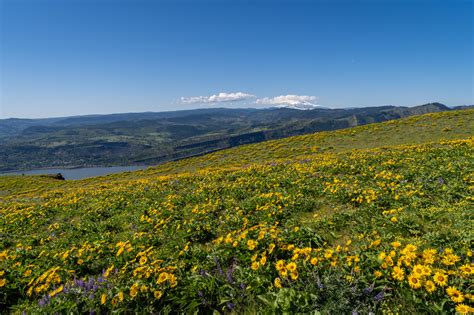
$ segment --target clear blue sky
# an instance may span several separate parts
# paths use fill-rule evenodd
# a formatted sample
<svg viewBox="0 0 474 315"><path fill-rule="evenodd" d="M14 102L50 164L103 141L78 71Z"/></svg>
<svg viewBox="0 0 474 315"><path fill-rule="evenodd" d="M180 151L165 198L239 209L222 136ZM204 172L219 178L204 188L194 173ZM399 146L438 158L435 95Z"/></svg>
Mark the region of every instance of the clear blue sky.
<svg viewBox="0 0 474 315"><path fill-rule="evenodd" d="M435 101L450 105L473 104L473 1L450 0L386 1L322 1L183 1L43 0L0 0L1 42L1 76L0 117L41 117L99 113L157 111L216 106L263 106L259 100L266 97L269 105L275 97L289 95L313 97L310 102L330 107L374 106L387 104L414 105ZM218 102L231 99L248 94L254 95L235 102ZM220 97L208 98L219 93L235 93Z"/></svg>

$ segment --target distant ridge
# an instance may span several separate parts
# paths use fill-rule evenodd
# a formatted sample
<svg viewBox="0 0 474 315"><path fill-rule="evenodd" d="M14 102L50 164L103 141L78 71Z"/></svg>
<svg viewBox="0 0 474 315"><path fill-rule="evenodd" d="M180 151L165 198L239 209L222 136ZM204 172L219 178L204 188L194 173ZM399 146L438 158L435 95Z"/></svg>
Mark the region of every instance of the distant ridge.
<svg viewBox="0 0 474 315"><path fill-rule="evenodd" d="M37 119L8 119L0 120L0 171L20 170L49 167L75 167L131 165L143 164L150 165L202 154L240 145L323 131L340 129L434 112L448 111L452 109L440 103L430 103L412 107L406 107L389 105L385 106L358 108L342 108L332 109L320 107L304 110L289 108L268 108L264 109L248 108L231 109L227 108L214 108L165 112L126 113L105 115L91 115Z"/></svg>

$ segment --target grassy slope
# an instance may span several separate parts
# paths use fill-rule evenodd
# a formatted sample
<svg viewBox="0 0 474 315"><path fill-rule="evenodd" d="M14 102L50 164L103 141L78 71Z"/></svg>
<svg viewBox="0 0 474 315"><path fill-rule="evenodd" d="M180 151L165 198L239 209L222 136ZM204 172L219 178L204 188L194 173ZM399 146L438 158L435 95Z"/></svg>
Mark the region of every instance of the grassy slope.
<svg viewBox="0 0 474 315"><path fill-rule="evenodd" d="M397 284L375 258L383 249L388 253L391 241L398 240L404 244L413 243L421 248L450 246L465 256L471 239L469 210L472 202L468 190L472 175L472 141L440 143L440 140L466 139L473 134L474 110L423 115L402 120L249 145L163 165L148 170L84 180L63 182L39 177L0 177L0 209L2 213L0 253L5 250L7 257L0 265L6 272L7 284L0 289L0 304L19 309L50 311L80 307L75 311L140 308L189 311L199 304L202 311L219 310L228 311L235 306L238 310L301 311L335 309L345 312L355 309L380 311L387 307L416 312L434 312L435 306L446 311L455 308L440 288L433 296L422 293L412 294L405 283ZM301 248L313 247L310 257L319 257L321 262L315 267L302 259L310 254L298 254L299 279L291 280L280 275L284 288L278 291L271 284L278 274L273 265L279 258L289 262L294 253L291 245ZM95 277L111 265L120 271L107 279L112 289L98 288L108 299L103 306L97 294L90 300L82 288L71 288L72 269L76 278ZM53 287L38 280L45 271L59 265L66 266L55 273L72 293L61 293L44 308L37 305ZM178 287L170 281L157 285L156 279L163 271L178 276ZM148 279L138 272L140 253L148 258L145 264L152 272ZM132 298L130 287L135 283L147 286L149 291ZM233 283L219 276L219 268L235 270ZM374 295L382 290L388 292L387 304L373 302ZM132 249L116 256L118 241L128 241ZM264 255L268 261L253 271L251 256L256 253L259 261ZM379 291L366 295L356 293L372 283ZM466 281L453 275L453 284L466 290ZM427 143L435 144L373 149L382 146ZM150 290L165 292L161 299L152 298ZM258 240L255 250L248 249L247 240ZM352 243L346 250L336 248L351 239ZM328 249L337 251L329 259L323 255ZM320 281L328 288L323 292L314 283ZM377 270L384 275L376 280L372 274ZM27 290L32 287L39 289L28 297ZM355 257L362 262L348 264ZM127 295L120 303L120 291ZM340 269L328 265L335 261ZM270 252L269 246L273 243L277 246ZM220 268L212 258L217 256ZM150 245L155 247L143 254ZM356 264L361 271L353 271ZM381 245L372 244L380 239Z"/></svg>
<svg viewBox="0 0 474 315"><path fill-rule="evenodd" d="M142 171L129 172L73 182L60 182L46 178L30 176L26 181L20 176L0 177L0 195L15 195L28 193L30 185L25 183L32 180L43 181L50 185L34 185L37 189L46 190L52 187L70 187L74 188L85 185L94 185L98 182L108 182L116 180L129 180L152 177L169 174L193 172L197 170L223 168L247 167L251 164L267 163L282 160L303 159L307 157L314 157L322 153L344 153L355 149L360 150L389 146L419 144L442 140L463 139L473 135L474 125L474 110L469 109L460 111L433 113L380 123L367 125L335 131L321 132L313 134L292 137L232 148L201 156L168 163Z"/></svg>

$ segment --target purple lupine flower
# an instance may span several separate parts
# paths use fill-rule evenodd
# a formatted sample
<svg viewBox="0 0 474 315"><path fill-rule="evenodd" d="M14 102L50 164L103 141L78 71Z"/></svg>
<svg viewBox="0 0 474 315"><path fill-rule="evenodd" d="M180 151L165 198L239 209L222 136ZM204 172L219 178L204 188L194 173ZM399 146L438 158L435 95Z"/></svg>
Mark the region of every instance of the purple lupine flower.
<svg viewBox="0 0 474 315"><path fill-rule="evenodd" d="M229 283L234 283L233 275L234 273L235 268L235 264L233 262L230 267L227 269L226 274L226 281Z"/></svg>
<svg viewBox="0 0 474 315"><path fill-rule="evenodd" d="M93 289L95 285L95 280L94 278L90 278L88 284L88 288L89 290L93 290Z"/></svg>
<svg viewBox="0 0 474 315"><path fill-rule="evenodd" d="M41 306L43 306L49 303L50 299L49 295L45 295L43 298L38 301L38 304Z"/></svg>
<svg viewBox="0 0 474 315"><path fill-rule="evenodd" d="M198 295L201 299L203 304L207 306L208 304L209 306L209 303L205 297L203 292L200 289L198 292Z"/></svg>
<svg viewBox="0 0 474 315"><path fill-rule="evenodd" d="M377 303L378 302L382 301L385 295L384 292L384 290L380 291L374 298L374 299Z"/></svg>
<svg viewBox="0 0 474 315"><path fill-rule="evenodd" d="M227 307L229 310L233 310L234 309L236 305L234 303L230 302L227 303Z"/></svg>
<svg viewBox="0 0 474 315"><path fill-rule="evenodd" d="M220 265L220 263L217 257L213 257L213 259L216 264L217 269L218 273L222 276L226 276L225 275Z"/></svg>
<svg viewBox="0 0 474 315"><path fill-rule="evenodd" d="M373 283L368 287L363 290L364 295L365 294L368 294L372 292L374 288L374 283Z"/></svg>
<svg viewBox="0 0 474 315"><path fill-rule="evenodd" d="M321 282L319 277L318 276L317 283L319 289L324 289L324 286Z"/></svg>

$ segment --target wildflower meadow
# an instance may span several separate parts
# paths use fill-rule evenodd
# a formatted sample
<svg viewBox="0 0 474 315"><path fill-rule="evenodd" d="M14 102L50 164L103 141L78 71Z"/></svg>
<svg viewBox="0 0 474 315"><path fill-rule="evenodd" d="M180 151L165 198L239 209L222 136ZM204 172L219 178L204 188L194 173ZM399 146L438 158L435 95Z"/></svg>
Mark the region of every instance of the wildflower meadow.
<svg viewBox="0 0 474 315"><path fill-rule="evenodd" d="M40 176L0 176L0 309L2 313L159 313L244 313L401 314L468 314L474 312L473 206L474 168L473 149L474 109L426 115L332 132L325 132L239 147L135 172L75 181L62 181Z"/></svg>

